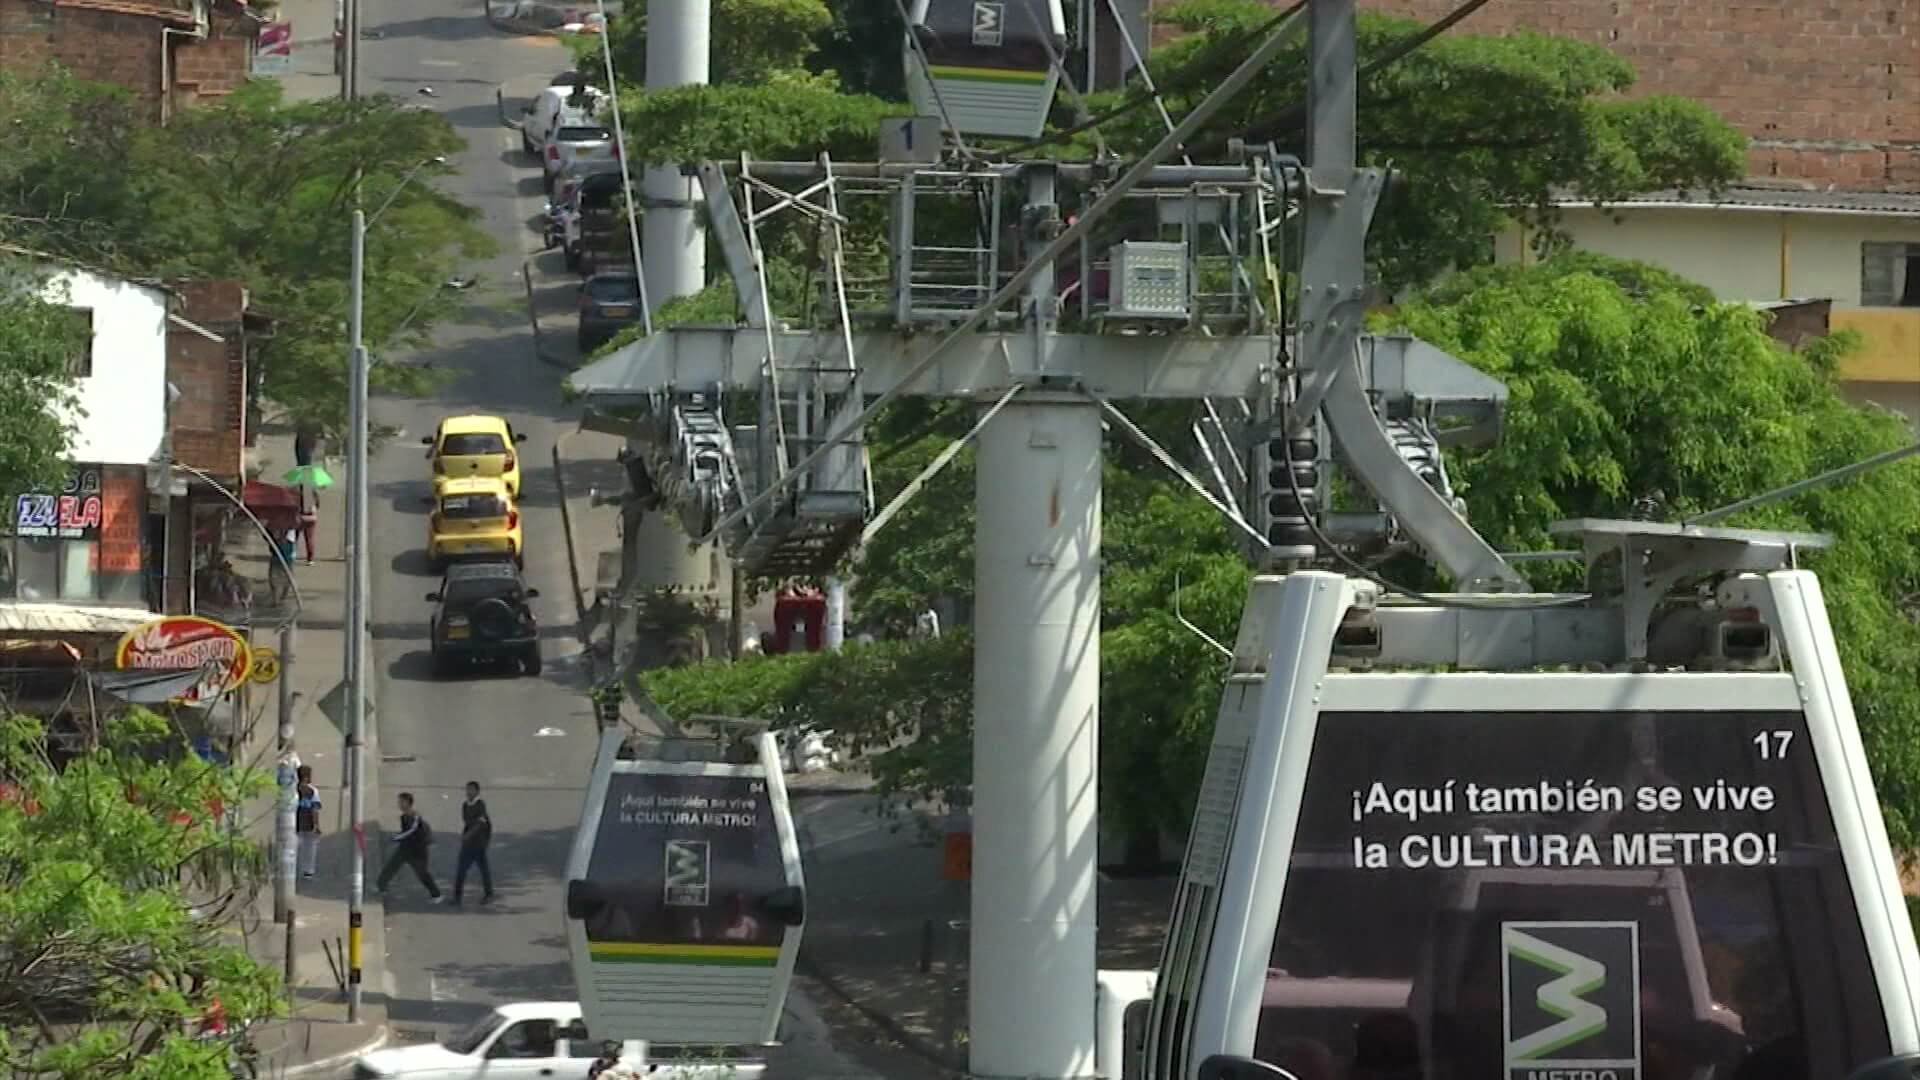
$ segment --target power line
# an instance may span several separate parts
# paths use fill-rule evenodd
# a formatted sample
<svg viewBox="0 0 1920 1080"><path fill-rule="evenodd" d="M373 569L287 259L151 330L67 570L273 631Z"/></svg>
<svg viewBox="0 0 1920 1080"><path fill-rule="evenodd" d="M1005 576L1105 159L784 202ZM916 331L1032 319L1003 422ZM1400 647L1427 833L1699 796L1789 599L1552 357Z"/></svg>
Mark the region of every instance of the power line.
<svg viewBox="0 0 1920 1080"><path fill-rule="evenodd" d="M1207 55L1193 61L1176 79L1170 79L1156 90L1140 89L1115 107L1056 132L996 153L1001 161L1036 148L1063 143L1078 134L1132 112L1162 96L1206 85L1231 51L1237 51L1304 6L1309 0L1300 0L1275 18L1252 30L1239 32L1216 42ZM1459 7L1390 48L1387 53L1362 66L1357 74L1363 79L1401 60L1485 6L1491 0L1465 0ZM1252 141L1267 141L1256 134L1260 130L1287 122L1297 122L1306 110L1306 102L1297 100L1254 121L1240 136ZM1227 140L1219 138L1193 148L1195 154L1220 148Z"/></svg>
<svg viewBox="0 0 1920 1080"><path fill-rule="evenodd" d="M1397 43L1383 55L1361 66L1357 74L1359 79L1363 80L1396 63L1433 40L1486 5L1491 0L1465 0L1462 4L1440 19ZM1297 124L1305 114L1308 103L1296 100L1255 120L1240 132L1239 137L1255 142L1271 141L1271 135L1259 134L1285 124ZM1227 140L1223 138L1201 145L1201 152L1220 147Z"/></svg>

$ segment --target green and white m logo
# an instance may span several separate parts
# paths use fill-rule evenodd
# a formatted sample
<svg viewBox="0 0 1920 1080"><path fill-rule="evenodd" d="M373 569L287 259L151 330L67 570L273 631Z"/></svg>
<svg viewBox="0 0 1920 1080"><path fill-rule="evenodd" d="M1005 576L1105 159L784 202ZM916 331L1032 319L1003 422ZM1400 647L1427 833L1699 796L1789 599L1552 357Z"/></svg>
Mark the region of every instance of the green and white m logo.
<svg viewBox="0 0 1920 1080"><path fill-rule="evenodd" d="M1525 1080L1553 1069L1610 1069L1621 1080L1637 1075L1639 1066L1638 926L1630 922L1507 922L1501 928L1506 1073L1510 1080Z"/></svg>

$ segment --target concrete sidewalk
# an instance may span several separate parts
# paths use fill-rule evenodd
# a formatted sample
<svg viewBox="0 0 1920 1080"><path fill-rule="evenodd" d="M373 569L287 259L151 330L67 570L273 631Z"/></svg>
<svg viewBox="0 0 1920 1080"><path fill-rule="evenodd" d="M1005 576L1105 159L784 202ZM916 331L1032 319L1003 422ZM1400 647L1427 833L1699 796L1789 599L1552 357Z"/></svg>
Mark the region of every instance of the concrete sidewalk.
<svg viewBox="0 0 1920 1080"><path fill-rule="evenodd" d="M320 701L342 681L344 652L344 488L338 485L322 493L314 563L296 562L294 577L302 605L296 628L294 663L283 657L281 678L292 680L295 749L301 763L312 767L322 802L320 848L315 878L300 881L293 902L293 969L289 999L290 1017L256 1031L263 1077L328 1076L388 1040L384 905L370 887L383 852L377 815L379 764L377 726L368 723L366 803L367 895L363 908L362 1009L358 1022L347 1022L346 998L348 917L347 902L353 839L347 812L343 731L321 711ZM287 927L273 922L273 890L270 883L257 898L258 920L247 941L251 954L286 970ZM254 686L252 707L261 717L244 757L270 769L277 759L276 683ZM252 456L263 477L278 477L293 465L292 436L265 434ZM256 532L234 546L233 561L242 575L265 580L268 555ZM273 837L273 805L270 798L248 811L256 839L271 852ZM279 648L276 630L256 620L253 644ZM344 485L341 462L326 461L329 472Z"/></svg>
<svg viewBox="0 0 1920 1080"><path fill-rule="evenodd" d="M292 53L289 71L277 76L289 102L301 102L340 96L341 75L334 70L333 37L337 0L282 0L278 19L292 23Z"/></svg>

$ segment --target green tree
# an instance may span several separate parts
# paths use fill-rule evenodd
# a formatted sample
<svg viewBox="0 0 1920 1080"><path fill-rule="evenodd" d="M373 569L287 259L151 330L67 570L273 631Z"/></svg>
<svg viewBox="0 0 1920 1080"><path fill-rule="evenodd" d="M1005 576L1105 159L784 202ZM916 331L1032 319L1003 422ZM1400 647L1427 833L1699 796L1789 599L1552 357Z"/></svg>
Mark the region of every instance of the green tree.
<svg viewBox="0 0 1920 1080"><path fill-rule="evenodd" d="M1357 119L1361 161L1394 168L1397 182L1384 198L1369 238L1379 280L1392 289L1422 283L1451 268L1489 262L1488 239L1517 216L1540 226L1548 242L1555 237L1553 199L1564 196L1603 201L1661 188L1716 188L1746 174L1746 139L1704 104L1667 95L1623 98L1637 77L1630 63L1598 45L1526 31L1501 36L1448 32L1391 61L1424 27L1410 20L1362 12L1357 30L1362 75ZM1254 0L1190 0L1155 16L1184 35L1154 51L1150 64L1176 117L1198 102L1246 49L1229 47L1272 18L1273 9ZM1218 114L1188 146L1197 157L1218 154L1231 136L1305 157L1306 46L1300 38ZM1165 132L1155 110L1135 107L1101 130L1118 153L1143 148ZM1096 113L1119 94L1095 101Z"/></svg>
<svg viewBox="0 0 1920 1080"><path fill-rule="evenodd" d="M1545 527L1565 518L1629 516L1637 498L1657 498L1670 518L1696 513L1908 443L1912 434L1900 417L1846 403L1833 380L1832 342L1795 354L1764 333L1763 315L1743 305L1704 303L1698 286L1674 287L1668 274L1645 266L1583 254L1528 268L1488 268L1451 280L1396 310L1393 322L1506 382L1511 396L1501 445L1453 460L1454 477L1464 487L1472 521L1499 549L1552 547ZM1830 532L1837 544L1807 561L1820 576L1893 840L1906 849L1920 844L1920 624L1900 606L1920 593L1920 462L1906 461L1848 482L1744 513L1724 523L1730 526Z"/></svg>
<svg viewBox="0 0 1920 1080"><path fill-rule="evenodd" d="M832 7L832 26L819 37L813 65L816 70L837 76L843 91L898 101L905 99L905 28L893 0L838 0Z"/></svg>
<svg viewBox="0 0 1920 1080"><path fill-rule="evenodd" d="M350 213L358 192L370 213L392 195L393 201L369 233L366 256L365 339L374 358L371 379L380 390L417 393L432 387L435 375L423 367L382 362L385 353L426 343L432 324L452 309L453 297L440 287L465 263L495 249L472 210L436 190L430 181L449 167L427 163L403 189L401 179L432 158L450 155L464 145L443 116L383 97L285 104L273 80L254 81L219 104L184 112L163 129L142 124L119 92L57 76L0 84L0 121L12 115L16 128L44 123L71 133L64 143L33 140L25 160L0 169L0 192L10 199L0 230L63 255L100 260L129 273L238 278L279 322L260 356L258 393L280 412L335 432L344 427ZM122 162L120 169L97 169L102 159Z"/></svg>
<svg viewBox="0 0 1920 1080"><path fill-rule="evenodd" d="M804 71L816 49L815 40L833 25L834 19L823 0L713 0L711 11L709 80L714 84L757 85L781 75ZM646 12L644 4L633 4L610 18L607 33L616 71L623 83L638 87L645 86L646 60ZM602 47L597 40L584 40L574 44L581 67L603 82L605 77Z"/></svg>
<svg viewBox="0 0 1920 1080"><path fill-rule="evenodd" d="M75 351L84 348L87 330L58 303L58 289L48 298L49 282L42 271L25 258L0 257L0 431L7 433L0 441L0 501L10 506L12 496L30 490L55 491L66 473L66 452L77 407L70 373Z"/></svg>
<svg viewBox="0 0 1920 1080"><path fill-rule="evenodd" d="M257 772L207 764L183 750L161 717L136 709L105 724L96 741L77 750L51 738L42 721L13 714L0 721L0 1070L10 1075L80 1080L106 1076L153 1080L227 1080L230 1060L247 1050L242 1024L279 1013L278 973L254 961L229 936L263 871L259 853L227 824L225 811L265 788Z"/></svg>

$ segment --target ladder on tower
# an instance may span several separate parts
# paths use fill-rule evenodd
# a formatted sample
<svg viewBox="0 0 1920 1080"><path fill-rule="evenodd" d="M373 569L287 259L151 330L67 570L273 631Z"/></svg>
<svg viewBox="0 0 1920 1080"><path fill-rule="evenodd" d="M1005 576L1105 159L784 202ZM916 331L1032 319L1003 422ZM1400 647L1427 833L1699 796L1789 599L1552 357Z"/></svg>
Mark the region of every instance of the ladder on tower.
<svg viewBox="0 0 1920 1080"><path fill-rule="evenodd" d="M758 423L735 433L734 443L751 446L752 465L741 471L756 489L784 475L792 462L806 459L861 412L863 401L847 300L846 255L837 179L828 156L821 155L822 179L794 194L752 176L751 163L743 157L740 167L741 226L751 259L752 291L767 344L762 365ZM870 468L862 434L856 429L819 459L730 538L728 547L736 562L749 576L779 578L829 573L857 542L872 507ZM813 219L820 234L829 324L817 330L800 366L776 364L770 290L758 223L786 209ZM756 192L773 200L764 206L756 202Z"/></svg>

